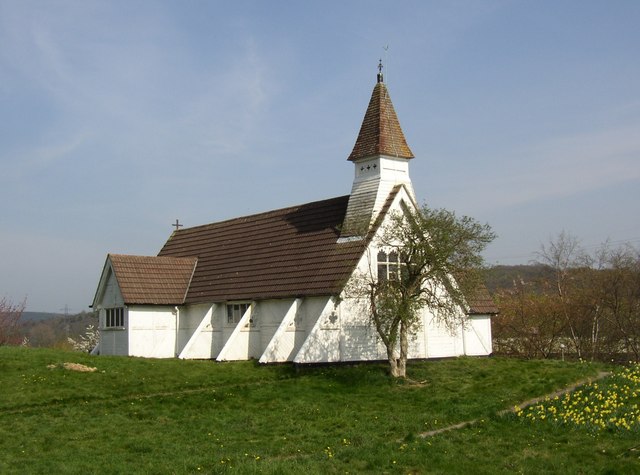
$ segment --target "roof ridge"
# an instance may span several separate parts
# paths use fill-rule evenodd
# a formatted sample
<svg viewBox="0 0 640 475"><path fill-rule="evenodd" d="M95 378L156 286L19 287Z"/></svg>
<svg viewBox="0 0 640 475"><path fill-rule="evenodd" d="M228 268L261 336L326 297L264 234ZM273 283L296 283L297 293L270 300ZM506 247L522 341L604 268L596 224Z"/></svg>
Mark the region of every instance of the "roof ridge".
<svg viewBox="0 0 640 475"><path fill-rule="evenodd" d="M181 257L173 256L144 255L136 254L107 253L107 257L111 258L115 257L118 258L122 257L129 258L157 259L160 258L170 260L168 259L179 260L192 259L196 259L196 257L186 256Z"/></svg>
<svg viewBox="0 0 640 475"><path fill-rule="evenodd" d="M330 198L322 199L281 208L259 212L241 216L221 220L194 226L173 231L172 235L185 233L187 231L191 231L215 225L229 224L235 221L240 221L250 219L255 219L261 216L269 217L307 206L314 205L324 202L338 201L339 200L348 198L350 195L339 196Z"/></svg>

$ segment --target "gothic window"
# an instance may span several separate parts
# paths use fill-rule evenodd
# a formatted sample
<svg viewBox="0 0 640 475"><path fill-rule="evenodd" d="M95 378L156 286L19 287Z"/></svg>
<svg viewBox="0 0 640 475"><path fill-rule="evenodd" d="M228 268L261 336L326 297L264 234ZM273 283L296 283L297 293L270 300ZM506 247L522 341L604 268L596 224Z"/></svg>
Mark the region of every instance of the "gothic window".
<svg viewBox="0 0 640 475"><path fill-rule="evenodd" d="M394 280L398 279L401 263L400 256L395 250L388 253L381 251L377 255L378 271L378 281Z"/></svg>

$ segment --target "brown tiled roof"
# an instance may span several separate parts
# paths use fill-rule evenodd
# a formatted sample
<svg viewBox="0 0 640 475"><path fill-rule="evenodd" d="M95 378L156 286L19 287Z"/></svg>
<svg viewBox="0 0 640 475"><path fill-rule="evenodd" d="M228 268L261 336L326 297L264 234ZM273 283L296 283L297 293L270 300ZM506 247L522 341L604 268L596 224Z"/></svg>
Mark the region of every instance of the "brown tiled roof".
<svg viewBox="0 0 640 475"><path fill-rule="evenodd" d="M109 254L108 258L111 262L117 281L126 304L142 304L175 305L183 303L192 276L198 260L194 257L179 258L169 257L140 256Z"/></svg>
<svg viewBox="0 0 640 475"><path fill-rule="evenodd" d="M499 312L488 290L485 285L480 285L473 294L468 297L469 310L468 313L472 315L475 314L498 314Z"/></svg>
<svg viewBox="0 0 640 475"><path fill-rule="evenodd" d="M382 154L390 156L409 159L415 157L407 144L387 89L383 82L378 82L375 86L354 147L348 159L352 161L359 159Z"/></svg>
<svg viewBox="0 0 640 475"><path fill-rule="evenodd" d="M364 240L339 243L340 227L344 219L349 196L335 198L206 225L175 231L160 251L159 256L185 257L196 256L199 260L189 289L185 303L274 298L284 298L296 296L331 295L339 293L363 252L365 244Z"/></svg>

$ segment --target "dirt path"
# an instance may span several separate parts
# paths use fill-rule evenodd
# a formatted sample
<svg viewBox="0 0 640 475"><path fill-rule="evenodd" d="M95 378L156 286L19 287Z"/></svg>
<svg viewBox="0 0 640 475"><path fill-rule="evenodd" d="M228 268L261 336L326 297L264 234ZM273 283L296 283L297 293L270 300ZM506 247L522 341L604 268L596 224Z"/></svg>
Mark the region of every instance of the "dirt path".
<svg viewBox="0 0 640 475"><path fill-rule="evenodd" d="M497 415L501 416L506 414L515 412L514 408L516 406L522 409L538 403L548 398L553 398L557 396L561 396L576 389L581 386L600 380L610 375L612 373L600 371L595 377L584 379L555 392L527 400L510 408L499 411ZM462 422L438 429L418 434L418 437L425 438L432 437L441 433L459 429L476 424L479 419L475 419Z"/></svg>

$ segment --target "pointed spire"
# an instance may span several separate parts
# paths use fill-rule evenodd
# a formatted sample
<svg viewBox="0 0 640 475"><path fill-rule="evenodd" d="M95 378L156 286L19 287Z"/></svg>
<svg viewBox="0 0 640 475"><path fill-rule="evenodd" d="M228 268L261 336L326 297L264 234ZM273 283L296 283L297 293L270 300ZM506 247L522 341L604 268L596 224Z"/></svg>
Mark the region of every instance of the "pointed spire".
<svg viewBox="0 0 640 475"><path fill-rule="evenodd" d="M380 155L409 159L415 157L408 146L383 79L382 69L383 67L381 59L378 66L377 82L375 86L358 135L356 142L348 160L352 161L373 156Z"/></svg>

